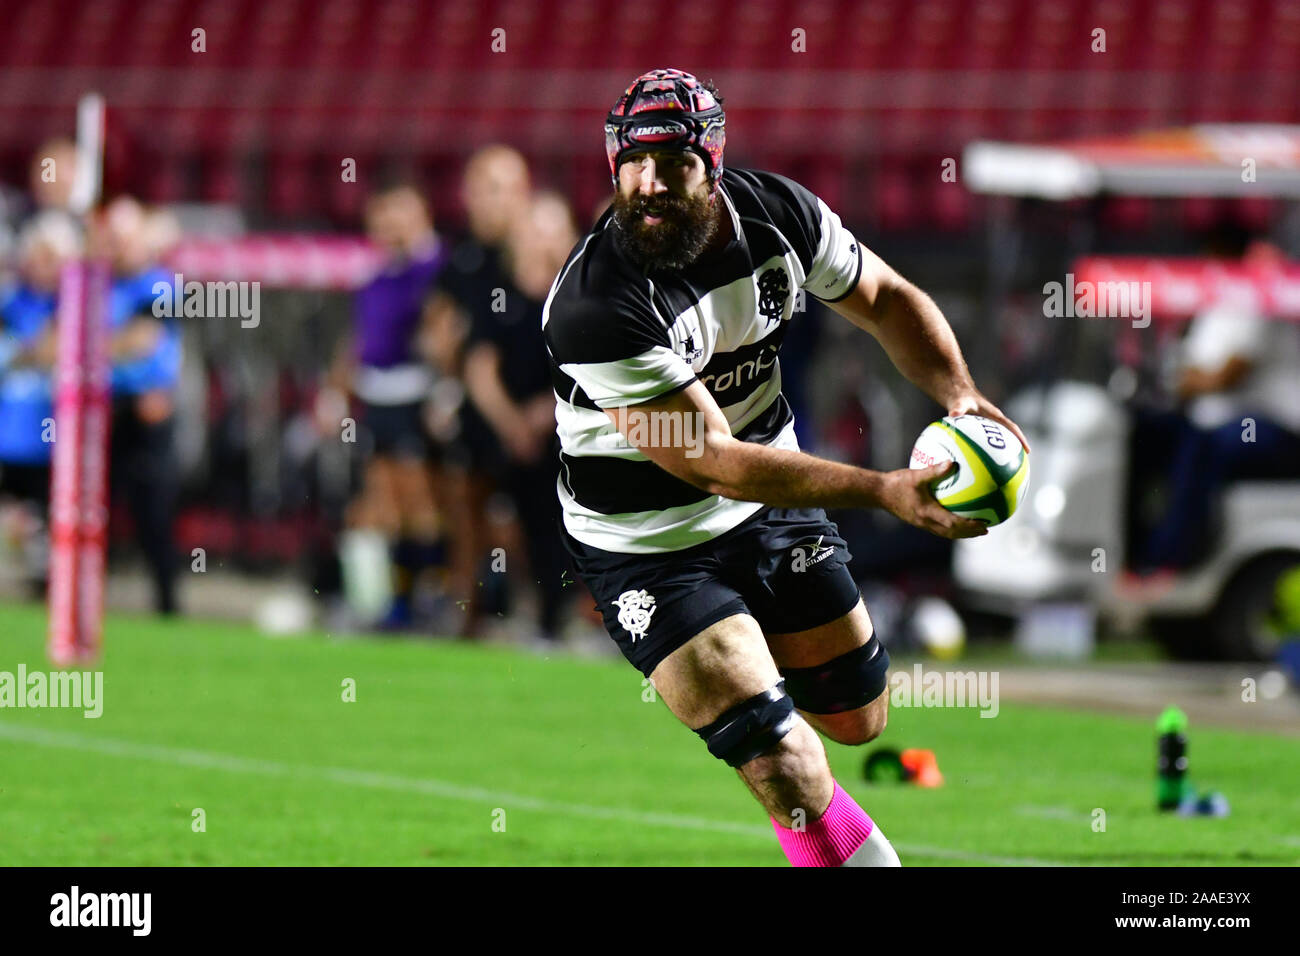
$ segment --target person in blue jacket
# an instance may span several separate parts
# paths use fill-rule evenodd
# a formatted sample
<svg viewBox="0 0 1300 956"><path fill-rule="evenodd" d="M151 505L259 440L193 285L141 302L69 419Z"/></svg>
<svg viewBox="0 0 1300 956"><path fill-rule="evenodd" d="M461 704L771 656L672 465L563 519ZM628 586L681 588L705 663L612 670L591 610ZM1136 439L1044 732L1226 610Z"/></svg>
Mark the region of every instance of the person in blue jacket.
<svg viewBox="0 0 1300 956"><path fill-rule="evenodd" d="M109 475L113 494L124 496L135 525L138 540L153 578L155 610L163 615L177 612L176 565L173 526L180 477L174 449L174 408L182 358L180 333L176 319L155 316L156 284L172 284L175 276L157 263L162 243L162 214L146 210L135 200L124 196L109 203L96 220L91 239L98 254L106 256L113 267L107 315L110 329L112 415Z"/></svg>
<svg viewBox="0 0 1300 956"><path fill-rule="evenodd" d="M81 252L81 235L70 217L51 212L35 215L21 231L17 244L18 272L16 283L0 291L0 496L17 500L20 509L7 512L10 518L22 515L23 549L33 560L28 574L38 591L43 589L46 571L43 560L36 560L44 551L45 516L48 512L52 444L54 437L52 366L54 358L53 333L61 268Z"/></svg>

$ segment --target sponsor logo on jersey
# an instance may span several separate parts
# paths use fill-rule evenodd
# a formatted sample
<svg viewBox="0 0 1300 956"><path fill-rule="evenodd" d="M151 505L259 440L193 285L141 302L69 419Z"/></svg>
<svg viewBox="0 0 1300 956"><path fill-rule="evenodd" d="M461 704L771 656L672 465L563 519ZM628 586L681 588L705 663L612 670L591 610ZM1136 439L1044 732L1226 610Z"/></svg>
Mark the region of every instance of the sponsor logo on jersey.
<svg viewBox="0 0 1300 956"><path fill-rule="evenodd" d="M761 348L753 359L740 362L733 368L720 374L701 375L700 380L715 396L721 396L729 390L752 382L775 364L778 351L778 344L770 344ZM718 404L727 404L721 400Z"/></svg>

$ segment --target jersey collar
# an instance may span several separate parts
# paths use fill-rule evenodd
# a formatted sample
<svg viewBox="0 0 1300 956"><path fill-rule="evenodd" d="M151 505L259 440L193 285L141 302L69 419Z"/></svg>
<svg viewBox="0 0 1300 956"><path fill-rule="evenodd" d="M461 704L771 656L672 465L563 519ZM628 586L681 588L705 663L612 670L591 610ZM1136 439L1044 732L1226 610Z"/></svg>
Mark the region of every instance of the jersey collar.
<svg viewBox="0 0 1300 956"><path fill-rule="evenodd" d="M720 180L718 186L719 191L722 196L732 220L733 226L733 243L743 243L743 232L741 226L740 218L733 202L726 189L724 181Z"/></svg>

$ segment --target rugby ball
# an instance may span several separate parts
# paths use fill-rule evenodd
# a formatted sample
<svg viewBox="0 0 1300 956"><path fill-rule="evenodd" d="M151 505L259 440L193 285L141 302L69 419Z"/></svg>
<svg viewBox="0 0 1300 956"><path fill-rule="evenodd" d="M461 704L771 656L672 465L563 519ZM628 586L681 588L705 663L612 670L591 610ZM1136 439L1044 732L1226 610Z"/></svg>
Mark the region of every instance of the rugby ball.
<svg viewBox="0 0 1300 956"><path fill-rule="evenodd" d="M1027 490L1029 475L1028 454L1014 433L996 421L978 415L964 415L944 418L927 426L913 446L909 464L912 469L921 469L949 460L957 462L957 469L931 486L939 504L956 514L995 525L1007 520L1018 508Z"/></svg>

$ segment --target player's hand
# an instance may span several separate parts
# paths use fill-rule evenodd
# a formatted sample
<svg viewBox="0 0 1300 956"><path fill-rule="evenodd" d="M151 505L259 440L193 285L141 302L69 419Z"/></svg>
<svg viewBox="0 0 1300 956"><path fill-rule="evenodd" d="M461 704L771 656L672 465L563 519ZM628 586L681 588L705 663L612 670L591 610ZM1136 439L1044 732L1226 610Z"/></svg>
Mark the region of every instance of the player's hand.
<svg viewBox="0 0 1300 956"><path fill-rule="evenodd" d="M174 406L171 394L166 389L155 389L140 394L137 398L135 404L137 417L143 422L150 425L155 425L164 421L171 416Z"/></svg>
<svg viewBox="0 0 1300 956"><path fill-rule="evenodd" d="M503 444L510 457L523 464L532 464L540 458L545 446L543 436L522 420L517 420L500 435Z"/></svg>
<svg viewBox="0 0 1300 956"><path fill-rule="evenodd" d="M957 464L950 460L922 469L903 469L885 473L885 487L882 503L886 509L908 523L944 538L953 539L982 536L988 533L988 526L982 521L961 517L947 510L935 498L930 485L951 472Z"/></svg>
<svg viewBox="0 0 1300 956"><path fill-rule="evenodd" d="M42 334L24 351L19 353L14 364L37 367L43 369L53 368L57 359L57 338L53 328L49 328Z"/></svg>
<svg viewBox="0 0 1300 956"><path fill-rule="evenodd" d="M548 393L536 397L525 404L523 417L528 427L538 433L543 441L549 440L550 434L554 432L556 427L555 404L553 394Z"/></svg>
<svg viewBox="0 0 1300 956"><path fill-rule="evenodd" d="M977 390L954 399L949 404L947 415L954 417L967 414L979 415L996 421L1008 428L1024 446L1026 453L1030 452L1030 445L1024 434L1016 424Z"/></svg>
<svg viewBox="0 0 1300 956"><path fill-rule="evenodd" d="M154 319L137 318L130 321L128 325L113 336L110 342L110 354L112 358L128 360L148 355L156 349L163 332L163 326Z"/></svg>

